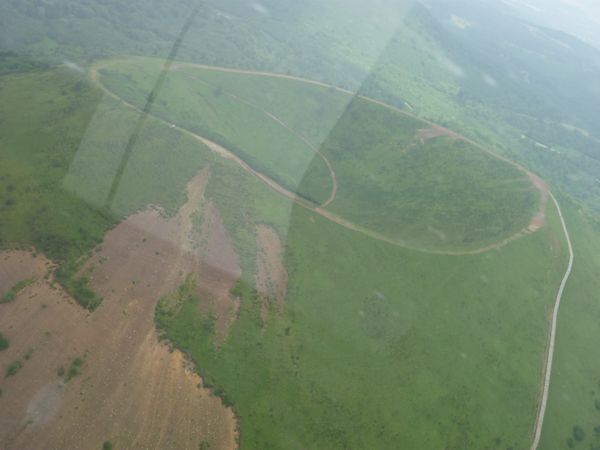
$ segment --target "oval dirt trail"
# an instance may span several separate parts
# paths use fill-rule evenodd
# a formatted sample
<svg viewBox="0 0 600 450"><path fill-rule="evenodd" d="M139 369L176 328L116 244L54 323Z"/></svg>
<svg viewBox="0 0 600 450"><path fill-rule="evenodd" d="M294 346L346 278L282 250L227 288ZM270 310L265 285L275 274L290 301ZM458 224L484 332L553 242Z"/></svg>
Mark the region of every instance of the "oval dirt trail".
<svg viewBox="0 0 600 450"><path fill-rule="evenodd" d="M14 376L0 380L3 396L0 411L0 448L101 448L104 441L110 441L118 448L144 449L183 448L197 449L203 441L213 449L229 450L237 448L237 423L233 412L208 390L201 387L202 381L179 351L171 351L167 345L158 341L154 323L154 311L158 300L178 287L190 272L197 275L198 285L203 285L204 274L198 271L204 266L190 239L191 215L199 206L207 176L206 170L193 179L188 186L188 201L173 219L164 218L158 210L149 209L133 215L108 233L100 250L92 258L88 267L96 266L91 275L91 287L104 298L99 308L90 314L77 305L59 288L54 289L42 279L25 289L13 303L0 305L0 329L11 339L11 347L0 355L3 368L13 359L23 358L23 368ZM58 372L61 365L67 372L73 360L78 357L84 360L80 374L68 381ZM29 360L22 357L28 349L34 349ZM208 282L204 289L211 290Z"/></svg>
<svg viewBox="0 0 600 450"><path fill-rule="evenodd" d="M491 156L512 165L532 179L532 183L540 193L540 200L538 210L527 227L511 236L493 244L473 250L459 251L445 251L416 247L405 241L391 238L353 223L326 210L321 206L314 206L282 186L274 180L253 168L233 152L226 148L204 137L152 114L147 113L152 118L201 142L217 155L235 162L247 172L256 177L272 190L293 201L298 205L319 215L343 227L389 244L426 253L434 254L459 256L464 255L475 255L499 248L540 228L539 218L544 216L548 189L545 183L540 178L517 163L494 153L477 143L424 119L418 118L423 122L470 143ZM351 95L355 95L350 91L323 83L293 76L272 73L208 66L197 64L178 63L171 66L172 71L182 67L194 67L211 70L288 79L330 88L335 88L339 91ZM90 79L100 87L106 94L139 113L144 113L141 109L135 106L108 89L100 80L98 72L104 65L90 69ZM355 97L377 104L410 117L415 117L400 109L380 101L361 95ZM333 174L335 182L335 188L325 205L334 199L337 189L337 178L331 163L327 164Z"/></svg>
<svg viewBox="0 0 600 450"><path fill-rule="evenodd" d="M514 166L529 177L532 183L540 193L540 205L537 212L526 229L498 243L483 248L468 252L431 252L434 253L460 255L482 253L502 246L529 233L537 231L545 222L544 216L548 197L551 198L557 209L568 246L569 254L568 266L560 285L554 305L544 366L544 372L541 399L534 427L531 450L538 449L547 404L556 336L556 329L559 309L565 286L571 274L574 258L574 254L570 237L560 206L554 195L550 192L548 186L541 178L518 163L495 153L474 141L425 119L419 118L423 122L444 133L466 141L495 158ZM258 71L212 66L190 63L179 63L172 66L173 71L180 67L194 67L207 70L288 79L328 88L333 87L339 91L351 95L411 117L414 117L407 112L381 101L361 95L357 95L351 91L324 83L300 77L290 75ZM374 238L396 245L407 246L403 244L359 227L320 208L314 208L314 211L344 227L367 234ZM430 252L428 250L416 249L422 251Z"/></svg>

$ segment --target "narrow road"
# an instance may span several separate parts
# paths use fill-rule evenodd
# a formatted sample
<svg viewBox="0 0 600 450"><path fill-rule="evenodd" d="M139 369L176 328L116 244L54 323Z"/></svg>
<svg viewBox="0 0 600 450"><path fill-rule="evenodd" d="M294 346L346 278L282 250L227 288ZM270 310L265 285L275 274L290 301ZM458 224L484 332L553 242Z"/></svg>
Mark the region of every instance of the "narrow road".
<svg viewBox="0 0 600 450"><path fill-rule="evenodd" d="M480 254L503 246L530 233L530 229L526 228L496 243L477 249L465 251L441 251L412 246L405 241L393 239L344 219L326 210L321 206L314 206L282 186L274 180L262 173L257 171L231 151L212 141L191 131L165 120L147 111L145 113L164 124L198 140L207 146L213 152L240 165L243 169L257 178L273 190L290 199L300 206L352 231L358 232L377 240L405 248L431 254L449 255L456 256ZM334 89L354 96L355 94L345 89L319 82L289 75L207 66L199 64L177 63L163 71L176 70L183 67L193 67L217 71L246 74L288 79ZM141 109L125 100L105 86L99 78L98 71L111 63L90 68L90 79L108 95L121 102L128 107L140 113L144 113ZM465 140L493 157L508 163L516 167L532 179L541 179L517 163L494 153L480 145L461 136ZM377 100L359 95L355 96L359 98L382 106L410 117L414 116L400 109ZM542 181L541 185L534 183L541 193L540 210L537 215L542 214L545 208L544 196L547 189ZM337 179L328 159L326 163L333 175L334 189L325 206L335 197L337 189ZM441 128L449 133L454 133L429 121L420 118L424 123Z"/></svg>
<svg viewBox="0 0 600 450"><path fill-rule="evenodd" d="M566 224L560 208L559 204L554 195L550 192L549 194L557 209L568 246L569 256L568 266L560 285L556 298L553 311L544 369L543 387L541 399L536 419L534 426L533 439L531 450L537 450L540 441L544 418L547 406L548 397L555 345L557 322L560 305L564 289L572 271L574 256L572 245Z"/></svg>

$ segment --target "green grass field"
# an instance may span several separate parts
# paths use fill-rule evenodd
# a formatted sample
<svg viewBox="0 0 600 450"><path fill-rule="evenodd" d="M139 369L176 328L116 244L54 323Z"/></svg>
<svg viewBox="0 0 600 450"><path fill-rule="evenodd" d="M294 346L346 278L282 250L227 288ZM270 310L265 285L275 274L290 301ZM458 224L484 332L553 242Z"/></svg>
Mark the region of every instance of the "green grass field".
<svg viewBox="0 0 600 450"><path fill-rule="evenodd" d="M243 274L234 292L243 298L240 315L219 351L215 349L209 317L201 316L193 297L185 296L177 313L157 316L160 326L174 344L191 354L204 378L238 415L242 448L423 448L525 448L535 413L547 327L546 314L567 261L556 212L548 207L548 227L499 249L474 256L442 256L401 248L343 228L273 192L233 162L220 158L190 137L149 116L141 123L139 114L95 90L77 76L58 70L0 78L4 97L14 104L2 104L2 190L3 214L0 228L3 246L33 245L58 262L74 290L86 287L72 276L84 257L100 242L106 231L125 216L152 203L173 214L185 199L185 184L200 168L210 166L211 176L205 194L219 210L241 260ZM253 282L256 258L255 225L269 224L277 231L285 247L284 261L289 275L288 295L283 311L263 324ZM108 193L132 132L137 136L112 203L107 203ZM359 175L352 176L356 163L340 161L340 192L345 183L360 183ZM336 152L328 143L343 131L345 115L330 135L310 139L325 139L324 151ZM376 146L369 151L373 160L386 152ZM50 108L27 119L26 112ZM71 139L53 147L53 139ZM38 211L47 201L53 207ZM411 130L418 125L403 122Z"/></svg>
<svg viewBox="0 0 600 450"><path fill-rule="evenodd" d="M233 405L240 422L242 448L498 448L526 448L535 414L547 328L546 314L566 262L556 214L549 208L549 228L497 250L480 255L458 257L433 255L397 248L344 229L302 208L295 208L287 231L285 263L290 275L289 293L283 314L262 325L259 302L246 276L233 292L243 297L241 314L220 350L216 351L208 317L200 315L194 299L189 297L174 316L161 316L161 327L178 347L191 354L208 385ZM248 207L241 213L242 221L228 216L224 219L228 230L253 229L247 217L261 218ZM241 176L238 185L259 183ZM223 212L223 198L213 198ZM213 189L220 183L214 178Z"/></svg>
<svg viewBox="0 0 600 450"><path fill-rule="evenodd" d="M140 130L138 143L134 148L113 202L106 205L107 194L128 139L138 123L139 115L109 98L102 100L101 93L83 78L64 69L0 77L0 125L2 129L0 140L0 248L34 247L59 264L57 279L83 306L93 309L102 301L86 287L86 276L74 276L90 251L102 242L105 233L125 216L150 204L162 206L166 214L173 214L185 199L185 184L206 161L209 151L197 142L151 119Z"/></svg>
<svg viewBox="0 0 600 450"><path fill-rule="evenodd" d="M332 189L332 177L323 160L315 153L317 147L331 163L338 182L337 196L328 208L331 212L364 228L381 234L404 245L432 250L472 250L501 241L526 227L536 208L539 195L522 171L485 153L466 141L441 136L428 139L420 137L431 125L416 118L327 87L286 79L235 73L223 73L174 63L159 92L150 94L162 66L158 60L136 58L99 65L103 82L112 91L142 109L150 95L153 101L152 113L224 145L252 166L291 190L319 205L327 199Z"/></svg>

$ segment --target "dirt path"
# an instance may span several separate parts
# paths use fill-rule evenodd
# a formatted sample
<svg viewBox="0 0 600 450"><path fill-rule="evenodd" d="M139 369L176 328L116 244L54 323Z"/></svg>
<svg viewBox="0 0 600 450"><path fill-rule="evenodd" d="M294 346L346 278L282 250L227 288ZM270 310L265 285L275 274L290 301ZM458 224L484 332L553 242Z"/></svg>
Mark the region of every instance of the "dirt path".
<svg viewBox="0 0 600 450"><path fill-rule="evenodd" d="M572 245L569 233L558 202L550 191L549 195L557 208L567 243L569 254L569 259L567 269L562 280L558 291L553 309L546 355L544 363L544 368L543 385L541 397L533 432L533 441L531 446L531 450L536 450L539 446L545 413L546 412L552 367L555 345L557 324L559 309L564 289L572 271L574 256Z"/></svg>
<svg viewBox="0 0 600 450"><path fill-rule="evenodd" d="M538 229L540 225L534 225L534 221L539 222L538 218L544 216L546 204L544 200L548 194L548 188L541 178L529 171L519 164L495 153L469 139L424 119L418 118L423 122L453 135L473 145L490 156L514 166L532 180L537 180L533 184L540 192L540 199L538 211L527 227L511 236L501 241L478 249L465 251L440 251L412 246L404 241L390 238L371 230L362 227L325 210L321 207L316 207L285 188L269 177L254 169L234 153L220 145L186 129L149 113L154 119L191 137L203 143L213 152L227 159L234 161L246 171L257 178L274 191L290 199L300 206L350 230L364 234L374 239L405 248L426 253L445 255L474 255L497 249ZM333 88L350 95L354 95L351 91L319 82L288 75L208 66L197 64L178 63L172 65L171 70L183 67L193 67L217 71L264 76L294 80L329 88ZM99 79L98 71L107 65L93 67L90 71L90 79L103 90L106 94L139 113L144 113L141 109L135 106L108 89ZM416 117L400 109L377 100L360 95L356 97L382 106L412 118Z"/></svg>

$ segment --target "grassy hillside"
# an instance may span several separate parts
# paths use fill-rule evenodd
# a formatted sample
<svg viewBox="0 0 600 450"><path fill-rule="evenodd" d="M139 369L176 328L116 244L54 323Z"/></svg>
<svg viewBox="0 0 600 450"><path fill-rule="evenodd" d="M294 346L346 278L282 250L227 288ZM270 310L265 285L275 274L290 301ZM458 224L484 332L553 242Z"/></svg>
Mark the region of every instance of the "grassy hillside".
<svg viewBox="0 0 600 450"><path fill-rule="evenodd" d="M206 381L233 405L240 420L242 448L449 448L526 448L540 390L540 372L547 331L547 313L566 261L555 210L548 209L549 226L542 231L495 251L476 256L455 257L430 255L398 248L344 229L302 208L294 208L287 231L285 263L290 276L285 310L264 324L260 315L260 303L247 276L233 292L242 297L242 309L227 341L216 351L208 316L201 316L194 300L189 298L175 317L162 317L161 326L175 344L191 354ZM250 231L262 215L243 205L238 218L224 217L230 232ZM242 191L259 182L244 175L236 180ZM229 211L223 195L214 198L221 211ZM212 179L213 192L219 192L220 180Z"/></svg>
<svg viewBox="0 0 600 450"><path fill-rule="evenodd" d="M85 289L85 279L73 278L79 260L100 241L107 229L124 216L148 204L160 205L171 215L183 201L185 183L200 167L210 166L211 176L205 195L216 205L240 255L244 273L234 292L243 298L241 314L219 352L215 349L207 318L200 315L192 297L174 318L159 318L170 339L193 356L204 376L234 407L239 416L242 448L380 448L415 447L479 448L496 445L524 447L535 413L547 323L544 310L550 306L565 260L555 210L547 209L548 227L495 251L464 257L429 255L396 247L346 229L304 209L268 189L233 162L217 157L195 140L149 116L144 117L90 87L80 75L64 70L2 77L2 158L2 244L34 245L61 264L62 280L75 294ZM271 314L268 323L263 323L253 283L256 257L255 228L258 223L271 224L285 244L285 264L289 274L288 297L281 315ZM106 199L126 147L131 153L111 203ZM400 133L394 114L383 121ZM93 307L98 299L82 297L86 306ZM343 168L340 184L352 170ZM408 121L405 128L412 132L417 125Z"/></svg>
<svg viewBox="0 0 600 450"><path fill-rule="evenodd" d="M133 59L101 65L101 80L111 90L142 109L152 96L152 113L224 145L256 169L293 191L321 205L332 192L333 178L317 149L329 160L337 180L337 194L328 209L341 217L406 245L430 249L471 250L501 241L526 227L534 213L539 195L524 173L504 162L493 158L471 144L416 118L331 88L288 79L237 73L221 73L176 63L157 93L152 91L161 67L160 60Z"/></svg>
<svg viewBox="0 0 600 450"><path fill-rule="evenodd" d="M477 248L497 242L527 227L538 202L539 193L524 174L516 168L485 153L474 145L443 133L433 138L427 137L428 131L434 134L440 130L420 121L358 98L351 103L322 146L323 153L330 159L338 175L338 194L329 209L341 216L385 235L423 248L456 250Z"/></svg>
<svg viewBox="0 0 600 450"><path fill-rule="evenodd" d="M106 99L79 74L65 69L0 77L0 126L2 130L0 141L0 247L34 247L59 264L57 278L86 307L93 310L100 301L86 286L86 277L74 278L83 257L101 242L106 231L128 214L149 204L161 205L168 214L174 212L185 199L184 185L202 164L201 151L208 152L199 143L151 120L140 129L138 145L133 148L132 157L112 204L106 205L106 196L129 137L139 121L139 115L125 109L112 99ZM171 154L163 152L169 147Z"/></svg>
<svg viewBox="0 0 600 450"><path fill-rule="evenodd" d="M0 125L2 129L0 141L0 199L1 203L0 242L4 247L16 243L34 245L54 259L60 261L75 258L99 242L106 227L110 225L112 219L91 208L84 201L61 190L61 182L67 171L71 160L100 99L99 91L91 88L81 78L61 70L23 75L0 76ZM77 224L80 219L84 225Z"/></svg>
<svg viewBox="0 0 600 450"><path fill-rule="evenodd" d="M183 202L185 184L199 168L209 166L212 174L206 194L217 206L241 258L243 274L235 292L243 298L240 315L222 349L215 350L209 317L200 315L192 297L175 317L159 318L170 339L192 355L207 382L235 408L240 420L242 448L526 448L535 414L549 309L566 262L562 233L552 206L547 211L548 227L497 250L465 257L427 255L393 246L343 228L278 196L230 161L222 160L196 141L152 117L142 117L88 84L83 74L65 67L46 70L51 64L73 60L85 66L102 57L127 54L166 57L184 23L192 16L196 2L57 0L8 0L0 5L0 247L34 246L58 263L57 278L89 310L100 302L76 270L111 227L128 214L153 203L172 215ZM357 90L461 132L526 165L587 206L600 211L597 52L563 34L524 23L476 0L428 1L428 7L415 6L408 15L395 2L228 1L203 2L179 50L177 59L301 75ZM502 239L527 225L538 195L520 172L451 137L417 138L425 124L331 89L287 80L216 72L181 66L168 76L151 112L225 144L258 169L317 204L326 200L333 187L330 173L314 146L330 160L338 177L338 195L327 211L413 246L445 250L471 249ZM576 249L575 267L562 304L549 405L541 448L595 448L600 446L600 366L597 362L599 230L592 214L583 213L565 196L561 201ZM255 225L272 225L284 243L290 290L283 311L264 324L254 286L256 252ZM107 86L143 108L163 62L129 58L103 72ZM118 175L126 151L128 163Z"/></svg>

